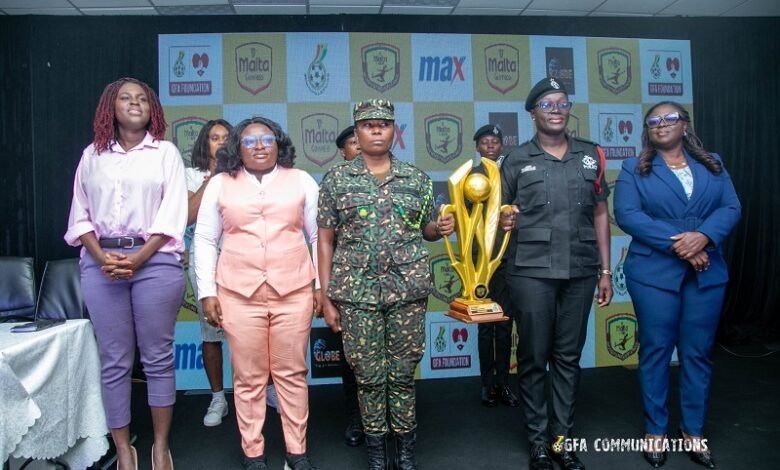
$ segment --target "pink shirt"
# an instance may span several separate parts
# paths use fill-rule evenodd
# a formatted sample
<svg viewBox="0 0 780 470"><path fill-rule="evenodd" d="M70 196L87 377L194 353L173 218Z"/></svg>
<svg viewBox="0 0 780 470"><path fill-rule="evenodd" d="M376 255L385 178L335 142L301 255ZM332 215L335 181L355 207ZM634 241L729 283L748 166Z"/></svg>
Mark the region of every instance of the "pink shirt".
<svg viewBox="0 0 780 470"><path fill-rule="evenodd" d="M109 238L125 236L148 238L154 234L168 235L171 239L158 251L179 254L184 251L183 236L187 220L187 192L183 162L178 150L171 142L155 140L148 132L143 141L126 153L118 143L113 143L109 150L97 155L93 143L85 149L76 172L72 202L67 231L63 239L71 246L81 246L80 236L93 231L98 238Z"/></svg>

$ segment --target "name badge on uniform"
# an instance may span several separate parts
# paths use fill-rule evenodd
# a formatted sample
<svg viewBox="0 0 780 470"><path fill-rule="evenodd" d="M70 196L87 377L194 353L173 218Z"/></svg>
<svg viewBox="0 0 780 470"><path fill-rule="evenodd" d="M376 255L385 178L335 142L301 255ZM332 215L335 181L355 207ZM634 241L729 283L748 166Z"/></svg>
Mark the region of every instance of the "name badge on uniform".
<svg viewBox="0 0 780 470"><path fill-rule="evenodd" d="M533 165L527 165L521 169L521 174L530 171L535 171L537 168Z"/></svg>
<svg viewBox="0 0 780 470"><path fill-rule="evenodd" d="M598 169L596 160L589 156L590 155L586 155L582 158L583 168L590 170L596 170Z"/></svg>

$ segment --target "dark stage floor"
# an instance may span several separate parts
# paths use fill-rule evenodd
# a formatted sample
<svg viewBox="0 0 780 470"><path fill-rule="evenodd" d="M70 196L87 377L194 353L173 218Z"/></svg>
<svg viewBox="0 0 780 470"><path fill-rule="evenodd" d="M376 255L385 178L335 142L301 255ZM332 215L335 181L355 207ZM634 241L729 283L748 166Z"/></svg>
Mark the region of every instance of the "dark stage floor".
<svg viewBox="0 0 780 470"><path fill-rule="evenodd" d="M528 451L520 409L501 407L490 409L482 407L478 399L479 379L475 378L421 381L417 383L418 411L418 459L421 469L527 469ZM714 376L709 417L705 428L719 469L780 469L780 444L776 430L780 421L780 353L759 357L736 357L716 346ZM587 440L589 451L577 453L589 469L651 469L637 452L596 452L595 440L642 437L644 431L635 370L614 367L584 370L582 377L576 419L576 436ZM171 443L176 469L241 469L241 452L233 407L221 427L205 428L201 421L211 396L181 394L175 409ZM345 424L341 386L316 386L310 389L309 454L320 470L366 468L365 448L346 448L342 437ZM137 434L141 468L148 468L151 442L149 413L145 405L145 386L134 386L134 430ZM271 469L282 469L284 447L278 415L273 411L265 425L266 451ZM665 470L703 469L692 463L684 453L670 455ZM672 425L676 429L679 418L677 393L671 395ZM766 351L759 347L736 352L756 356ZM677 368L673 368L673 379L676 392Z"/></svg>

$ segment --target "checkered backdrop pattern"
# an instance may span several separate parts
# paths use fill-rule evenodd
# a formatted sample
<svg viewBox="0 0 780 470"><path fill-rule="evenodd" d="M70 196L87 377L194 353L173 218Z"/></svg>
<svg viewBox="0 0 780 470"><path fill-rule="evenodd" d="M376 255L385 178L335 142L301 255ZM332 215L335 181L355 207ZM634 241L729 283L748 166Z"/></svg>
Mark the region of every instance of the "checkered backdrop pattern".
<svg viewBox="0 0 780 470"><path fill-rule="evenodd" d="M435 182L434 193L446 191L446 180L457 166L476 155L472 136L475 129L490 122L502 127L505 147L518 145L533 136L533 126L522 105L531 86L546 75L554 76L565 85L574 104L568 132L602 144L607 156L607 178L612 187L623 159L639 154L643 114L653 103L670 98L693 110L690 41L676 40L509 35L346 33L251 33L159 35L159 94L170 125L166 138L176 143L188 165L193 143L206 120L222 117L233 123L259 114L277 121L293 140L297 151L296 166L311 173L318 181L339 158L334 138L350 123L353 103L368 98L389 98L396 104L396 133L392 151L397 157L426 171ZM436 291L430 298L426 354L417 373L421 378L479 375L475 326L458 323L442 314L461 286L449 265L441 243L429 244ZM622 266L630 239L613 223L612 256L615 296L612 306L592 311L582 362L583 367L636 364L636 319L626 289ZM199 357L193 297L189 290L177 326L177 366L180 388L203 388L205 377ZM327 340L318 337L318 352L328 351ZM313 383L339 381L334 378L312 377ZM324 328L320 320L313 327Z"/></svg>

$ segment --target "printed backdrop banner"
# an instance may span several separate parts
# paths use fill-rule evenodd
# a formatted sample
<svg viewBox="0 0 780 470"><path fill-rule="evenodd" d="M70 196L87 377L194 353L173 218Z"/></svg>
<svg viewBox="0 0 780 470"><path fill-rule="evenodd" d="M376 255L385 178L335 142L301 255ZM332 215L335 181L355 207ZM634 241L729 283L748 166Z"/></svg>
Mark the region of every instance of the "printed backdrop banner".
<svg viewBox="0 0 780 470"><path fill-rule="evenodd" d="M523 104L530 87L546 75L555 76L567 89L573 105L567 132L603 145L607 156L607 180L612 190L623 160L637 155L641 149L642 116L653 103L674 99L693 111L690 43L679 40L507 35L430 34L330 32L326 33L246 33L159 35L158 47L160 96L170 126L166 138L177 144L188 166L193 144L202 126L210 119L223 118L234 124L244 119L262 115L277 121L290 136L296 148L296 165L318 180L341 159L334 138L352 122L351 109L357 101L378 97L393 99L396 109L394 156L425 170L434 181L435 198L446 192L446 180L461 163L475 158L474 131L486 123L497 124L503 131L505 148L518 145L533 137L534 127ZM428 244L434 287L426 320L426 353L417 372L418 379L479 375L475 326L457 323L442 313L461 288L440 243ZM636 364L639 344L636 335L637 325L622 269L630 238L619 230L610 209L615 299L610 308L592 310L581 365L587 367ZM176 330L177 374L181 388L208 388L198 345L194 296L186 297ZM309 353L317 360L309 375L310 383L332 383L340 380L336 364L338 339L325 331L324 321L315 318ZM522 332L514 332L513 345L523 340Z"/></svg>

